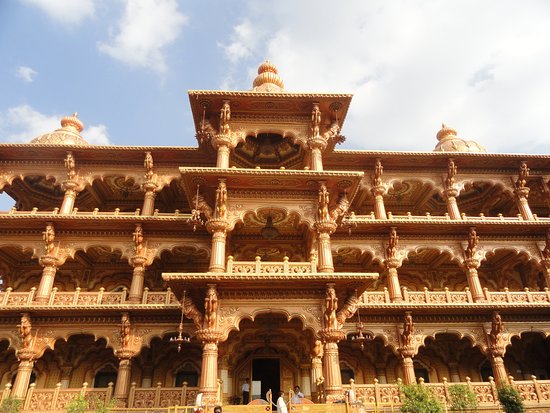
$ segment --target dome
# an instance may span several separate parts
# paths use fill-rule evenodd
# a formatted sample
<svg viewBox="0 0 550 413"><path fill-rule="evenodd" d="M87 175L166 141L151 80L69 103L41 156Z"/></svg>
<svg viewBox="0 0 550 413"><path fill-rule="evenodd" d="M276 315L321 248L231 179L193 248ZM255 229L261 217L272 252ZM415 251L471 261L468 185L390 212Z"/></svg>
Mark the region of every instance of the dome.
<svg viewBox="0 0 550 413"><path fill-rule="evenodd" d="M254 79L253 84L253 91L262 92L282 92L284 89L284 83L280 77L279 77L277 68L268 60L267 60L258 67L258 76Z"/></svg>
<svg viewBox="0 0 550 413"><path fill-rule="evenodd" d="M442 129L438 132L436 136L439 141L434 149L434 152L478 152L485 153L486 149L475 141L467 141L457 137L457 132L455 129L451 128L444 124L442 124Z"/></svg>
<svg viewBox="0 0 550 413"><path fill-rule="evenodd" d="M84 125L78 118L78 114L74 113L73 115L62 118L61 123L61 128L49 133L34 138L30 143L41 144L50 144L73 145L91 145L84 140L80 133L84 129Z"/></svg>

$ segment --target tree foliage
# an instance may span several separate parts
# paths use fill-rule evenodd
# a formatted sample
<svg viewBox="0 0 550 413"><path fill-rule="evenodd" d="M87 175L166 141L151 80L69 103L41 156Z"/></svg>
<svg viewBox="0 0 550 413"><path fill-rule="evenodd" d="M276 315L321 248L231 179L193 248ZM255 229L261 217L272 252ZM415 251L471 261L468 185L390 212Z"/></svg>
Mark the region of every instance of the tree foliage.
<svg viewBox="0 0 550 413"><path fill-rule="evenodd" d="M503 386L498 388L498 397L501 404L503 408L506 413L524 413L525 410L522 399L518 391L514 387L510 386Z"/></svg>
<svg viewBox="0 0 550 413"><path fill-rule="evenodd" d="M477 407L478 405L476 397L473 391L466 385L456 384L448 387L449 395L449 407L451 411L462 412L473 412L477 411Z"/></svg>
<svg viewBox="0 0 550 413"><path fill-rule="evenodd" d="M16 398L11 397L7 397L9 398L4 399L0 405L0 413L19 413L21 408L21 400Z"/></svg>
<svg viewBox="0 0 550 413"><path fill-rule="evenodd" d="M400 389L403 396L401 411L403 413L444 413L444 408L443 404L429 388L423 385L402 385Z"/></svg>

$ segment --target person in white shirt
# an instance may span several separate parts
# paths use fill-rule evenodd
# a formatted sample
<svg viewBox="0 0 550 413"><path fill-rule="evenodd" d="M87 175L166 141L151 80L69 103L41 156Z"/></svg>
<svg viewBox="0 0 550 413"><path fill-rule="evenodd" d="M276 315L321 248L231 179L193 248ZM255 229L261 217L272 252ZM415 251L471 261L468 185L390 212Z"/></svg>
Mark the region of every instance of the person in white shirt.
<svg viewBox="0 0 550 413"><path fill-rule="evenodd" d="M301 391L299 386L295 386L294 389L294 394L291 399L293 404L301 404L302 402L301 398L302 399L304 398L304 394Z"/></svg>
<svg viewBox="0 0 550 413"><path fill-rule="evenodd" d="M195 407L194 412L202 412L203 408L202 402L203 394L204 393L200 392L196 394Z"/></svg>
<svg viewBox="0 0 550 413"><path fill-rule="evenodd" d="M277 408L278 413L288 413L288 411L286 403L284 399L284 392L280 391L279 394L276 405L274 404Z"/></svg>
<svg viewBox="0 0 550 413"><path fill-rule="evenodd" d="M247 377L242 385L242 399L243 405L245 405L249 403L250 399L250 387L249 380Z"/></svg>

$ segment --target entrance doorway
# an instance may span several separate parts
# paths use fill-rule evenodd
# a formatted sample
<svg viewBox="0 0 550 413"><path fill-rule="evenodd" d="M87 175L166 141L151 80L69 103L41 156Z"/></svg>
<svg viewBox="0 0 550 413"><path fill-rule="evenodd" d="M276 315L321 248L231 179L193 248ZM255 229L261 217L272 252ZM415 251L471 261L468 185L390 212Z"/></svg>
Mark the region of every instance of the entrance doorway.
<svg viewBox="0 0 550 413"><path fill-rule="evenodd" d="M275 358L263 358L259 359L254 359L252 365L252 381L261 381L261 398L267 401L267 391L271 389L273 399L276 400L280 389L280 360ZM254 394L251 388L251 396Z"/></svg>

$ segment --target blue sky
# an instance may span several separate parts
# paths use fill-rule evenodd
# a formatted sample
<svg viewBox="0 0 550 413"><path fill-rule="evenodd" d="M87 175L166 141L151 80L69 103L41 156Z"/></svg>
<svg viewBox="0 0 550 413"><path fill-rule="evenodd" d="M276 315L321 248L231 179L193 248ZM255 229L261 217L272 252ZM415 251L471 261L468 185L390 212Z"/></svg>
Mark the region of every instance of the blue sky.
<svg viewBox="0 0 550 413"><path fill-rule="evenodd" d="M460 137L477 140L491 152L550 153L550 75L550 1L491 1L303 1L281 0L277 2L244 1L108 0L0 0L0 141L26 142L57 127L62 116L78 111L86 127L82 135L91 142L121 145L196 145L187 96L187 89L250 89L258 64L268 58L277 65L288 91L351 92L355 94L343 133L348 138L342 149L432 150L436 143L435 135L443 121L458 130Z"/></svg>

